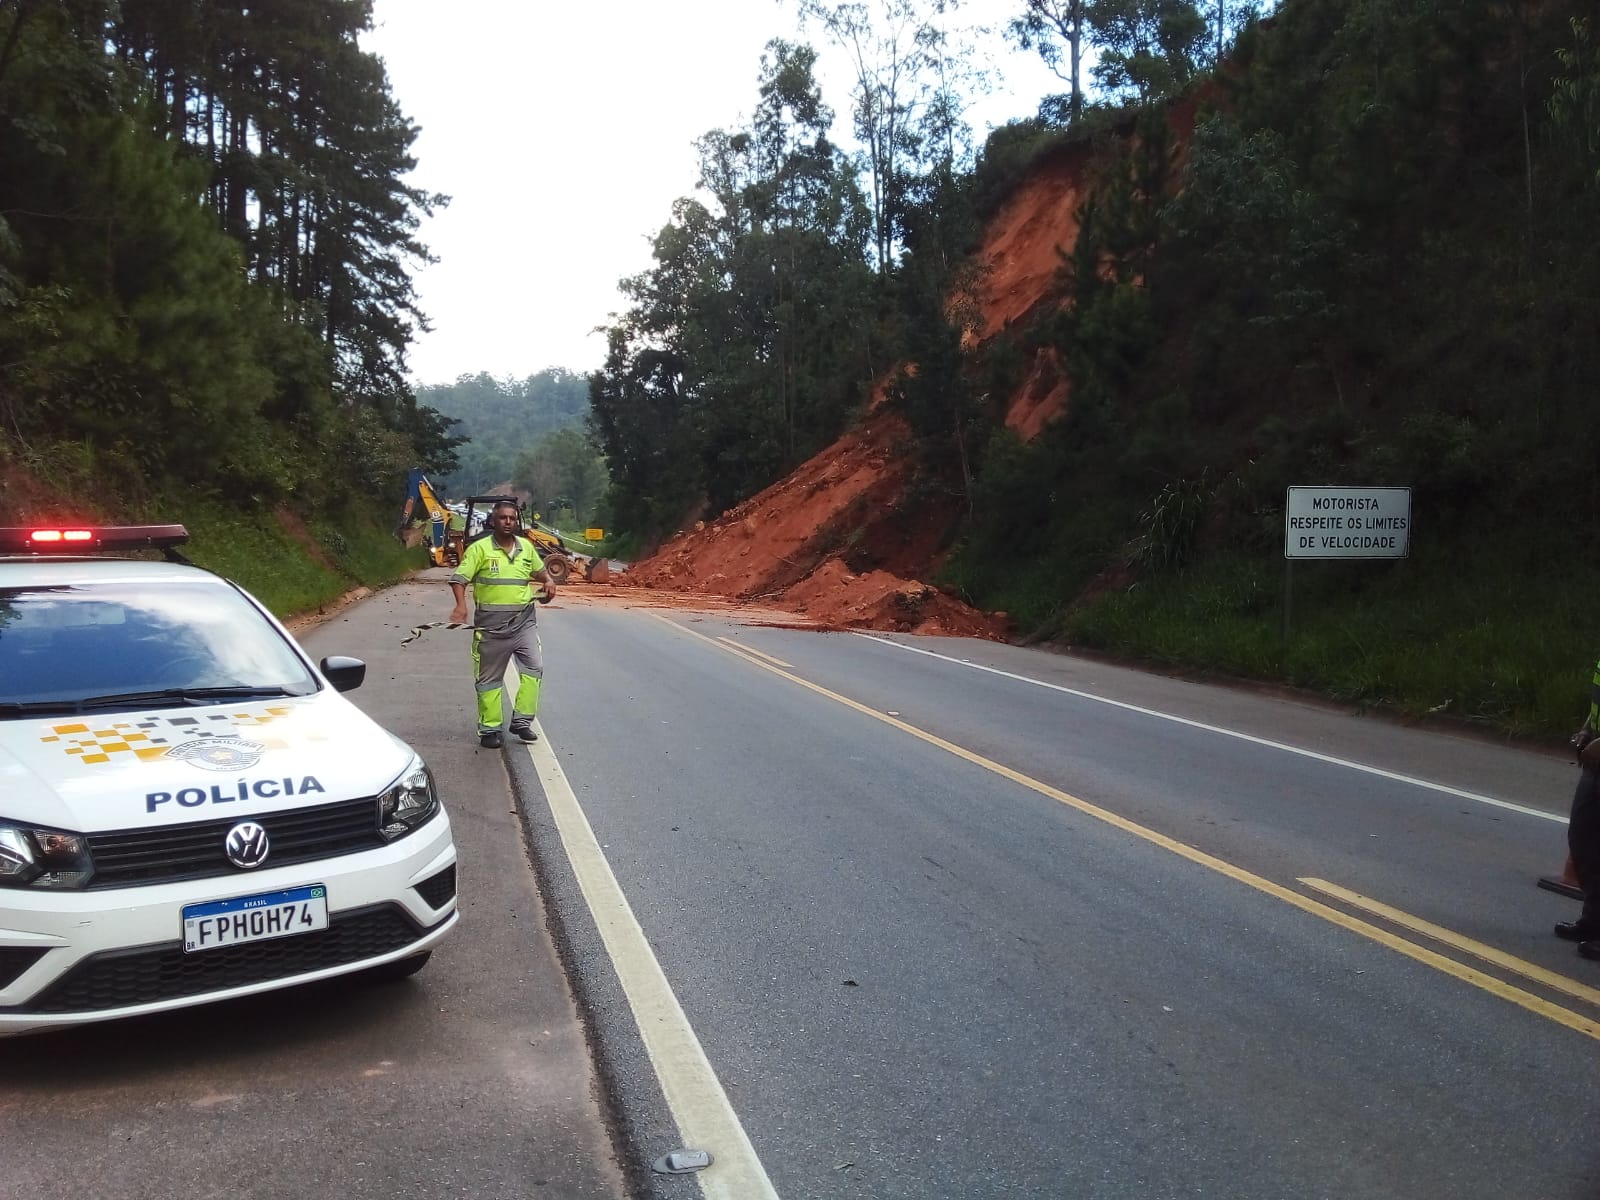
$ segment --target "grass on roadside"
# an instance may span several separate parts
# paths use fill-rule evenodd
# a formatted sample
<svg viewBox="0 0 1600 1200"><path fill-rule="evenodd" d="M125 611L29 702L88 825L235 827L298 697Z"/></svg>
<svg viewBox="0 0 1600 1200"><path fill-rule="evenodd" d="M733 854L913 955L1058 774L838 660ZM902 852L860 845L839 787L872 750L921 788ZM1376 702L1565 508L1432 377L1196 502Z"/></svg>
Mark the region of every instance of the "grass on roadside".
<svg viewBox="0 0 1600 1200"><path fill-rule="evenodd" d="M270 513L242 514L216 505L187 503L167 511L180 511L191 538L184 552L194 562L240 583L280 618L311 612L357 586L384 587L427 564L420 550L403 546L377 513L357 513L342 521L320 519L309 529L312 545L295 536Z"/></svg>
<svg viewBox="0 0 1600 1200"><path fill-rule="evenodd" d="M1598 572L1589 569L1531 570L1509 565L1517 559L1485 552L1469 561L1442 556L1434 561L1297 563L1294 568L1288 639L1284 635L1284 564L1236 555L1216 556L1183 572L1150 578L1087 603L1070 614L1065 625L1072 643L1188 671L1287 682L1355 705L1388 709L1408 716L1447 715L1511 735L1553 739L1572 732L1587 711L1589 678L1600 642L1591 617Z"/></svg>

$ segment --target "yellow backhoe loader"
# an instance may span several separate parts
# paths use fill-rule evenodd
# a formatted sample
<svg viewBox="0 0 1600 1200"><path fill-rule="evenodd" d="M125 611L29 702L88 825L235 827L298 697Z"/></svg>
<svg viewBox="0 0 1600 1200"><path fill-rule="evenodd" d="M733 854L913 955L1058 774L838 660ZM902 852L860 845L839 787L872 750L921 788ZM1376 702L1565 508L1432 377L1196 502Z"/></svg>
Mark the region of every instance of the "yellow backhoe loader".
<svg viewBox="0 0 1600 1200"><path fill-rule="evenodd" d="M454 566L459 563L460 539L452 540L453 536L460 531L450 529L453 514L439 498L425 474L419 469L413 469L409 474L407 495L396 534L403 537L406 529L414 519L420 519L425 514L428 520L427 546L431 562L436 566Z"/></svg>
<svg viewBox="0 0 1600 1200"><path fill-rule="evenodd" d="M545 565L551 580L557 586L565 585L575 567L588 571L590 561L569 550L560 536L539 526L536 521L529 521L523 513L522 504L515 495L471 496L466 502L466 530L452 530L448 534L451 549L455 556L452 565L460 560L460 554L467 543L489 533L489 515L494 506L503 502L515 505L519 514L520 534L532 541ZM475 532L480 518L483 529Z"/></svg>

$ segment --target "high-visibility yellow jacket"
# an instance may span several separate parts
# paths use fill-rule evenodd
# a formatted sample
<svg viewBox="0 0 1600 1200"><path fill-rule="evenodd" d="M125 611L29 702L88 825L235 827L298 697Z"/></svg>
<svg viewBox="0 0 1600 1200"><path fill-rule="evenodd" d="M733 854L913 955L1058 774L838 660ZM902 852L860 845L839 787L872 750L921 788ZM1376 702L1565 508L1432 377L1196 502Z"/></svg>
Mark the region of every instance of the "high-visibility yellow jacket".
<svg viewBox="0 0 1600 1200"><path fill-rule="evenodd" d="M475 608L474 625L487 633L510 633L535 620L537 584L530 586L531 578L544 569L544 563L529 539L518 536L510 552L500 549L492 535L480 538L465 547L459 567L447 578L450 583L471 584Z"/></svg>

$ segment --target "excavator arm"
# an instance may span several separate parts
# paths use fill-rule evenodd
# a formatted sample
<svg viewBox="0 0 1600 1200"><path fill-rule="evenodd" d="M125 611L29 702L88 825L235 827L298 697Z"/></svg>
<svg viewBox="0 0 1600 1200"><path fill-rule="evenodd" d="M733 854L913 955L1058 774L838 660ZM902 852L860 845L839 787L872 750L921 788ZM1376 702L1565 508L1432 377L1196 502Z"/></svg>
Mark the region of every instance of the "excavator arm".
<svg viewBox="0 0 1600 1200"><path fill-rule="evenodd" d="M449 524L450 512L438 497L427 477L420 469L413 469L408 475L408 490L398 532L402 533L411 522L426 514L429 526L428 545L430 559L435 566L455 566L459 561L460 546L451 542Z"/></svg>

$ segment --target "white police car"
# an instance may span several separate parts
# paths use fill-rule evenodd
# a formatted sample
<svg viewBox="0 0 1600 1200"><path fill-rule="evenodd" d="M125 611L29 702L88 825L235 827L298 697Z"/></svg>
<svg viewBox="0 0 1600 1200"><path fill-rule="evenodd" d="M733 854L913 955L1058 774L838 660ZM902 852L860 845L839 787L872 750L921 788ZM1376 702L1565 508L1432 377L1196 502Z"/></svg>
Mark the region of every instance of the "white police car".
<svg viewBox="0 0 1600 1200"><path fill-rule="evenodd" d="M397 977L417 970L458 919L451 828L422 759L339 694L361 684L366 666L356 659L326 658L315 668L280 624L240 587L182 560L171 548L187 539L182 525L94 528L0 528L0 1036L187 1006L360 971ZM137 547L165 549L168 562L101 555Z"/></svg>

